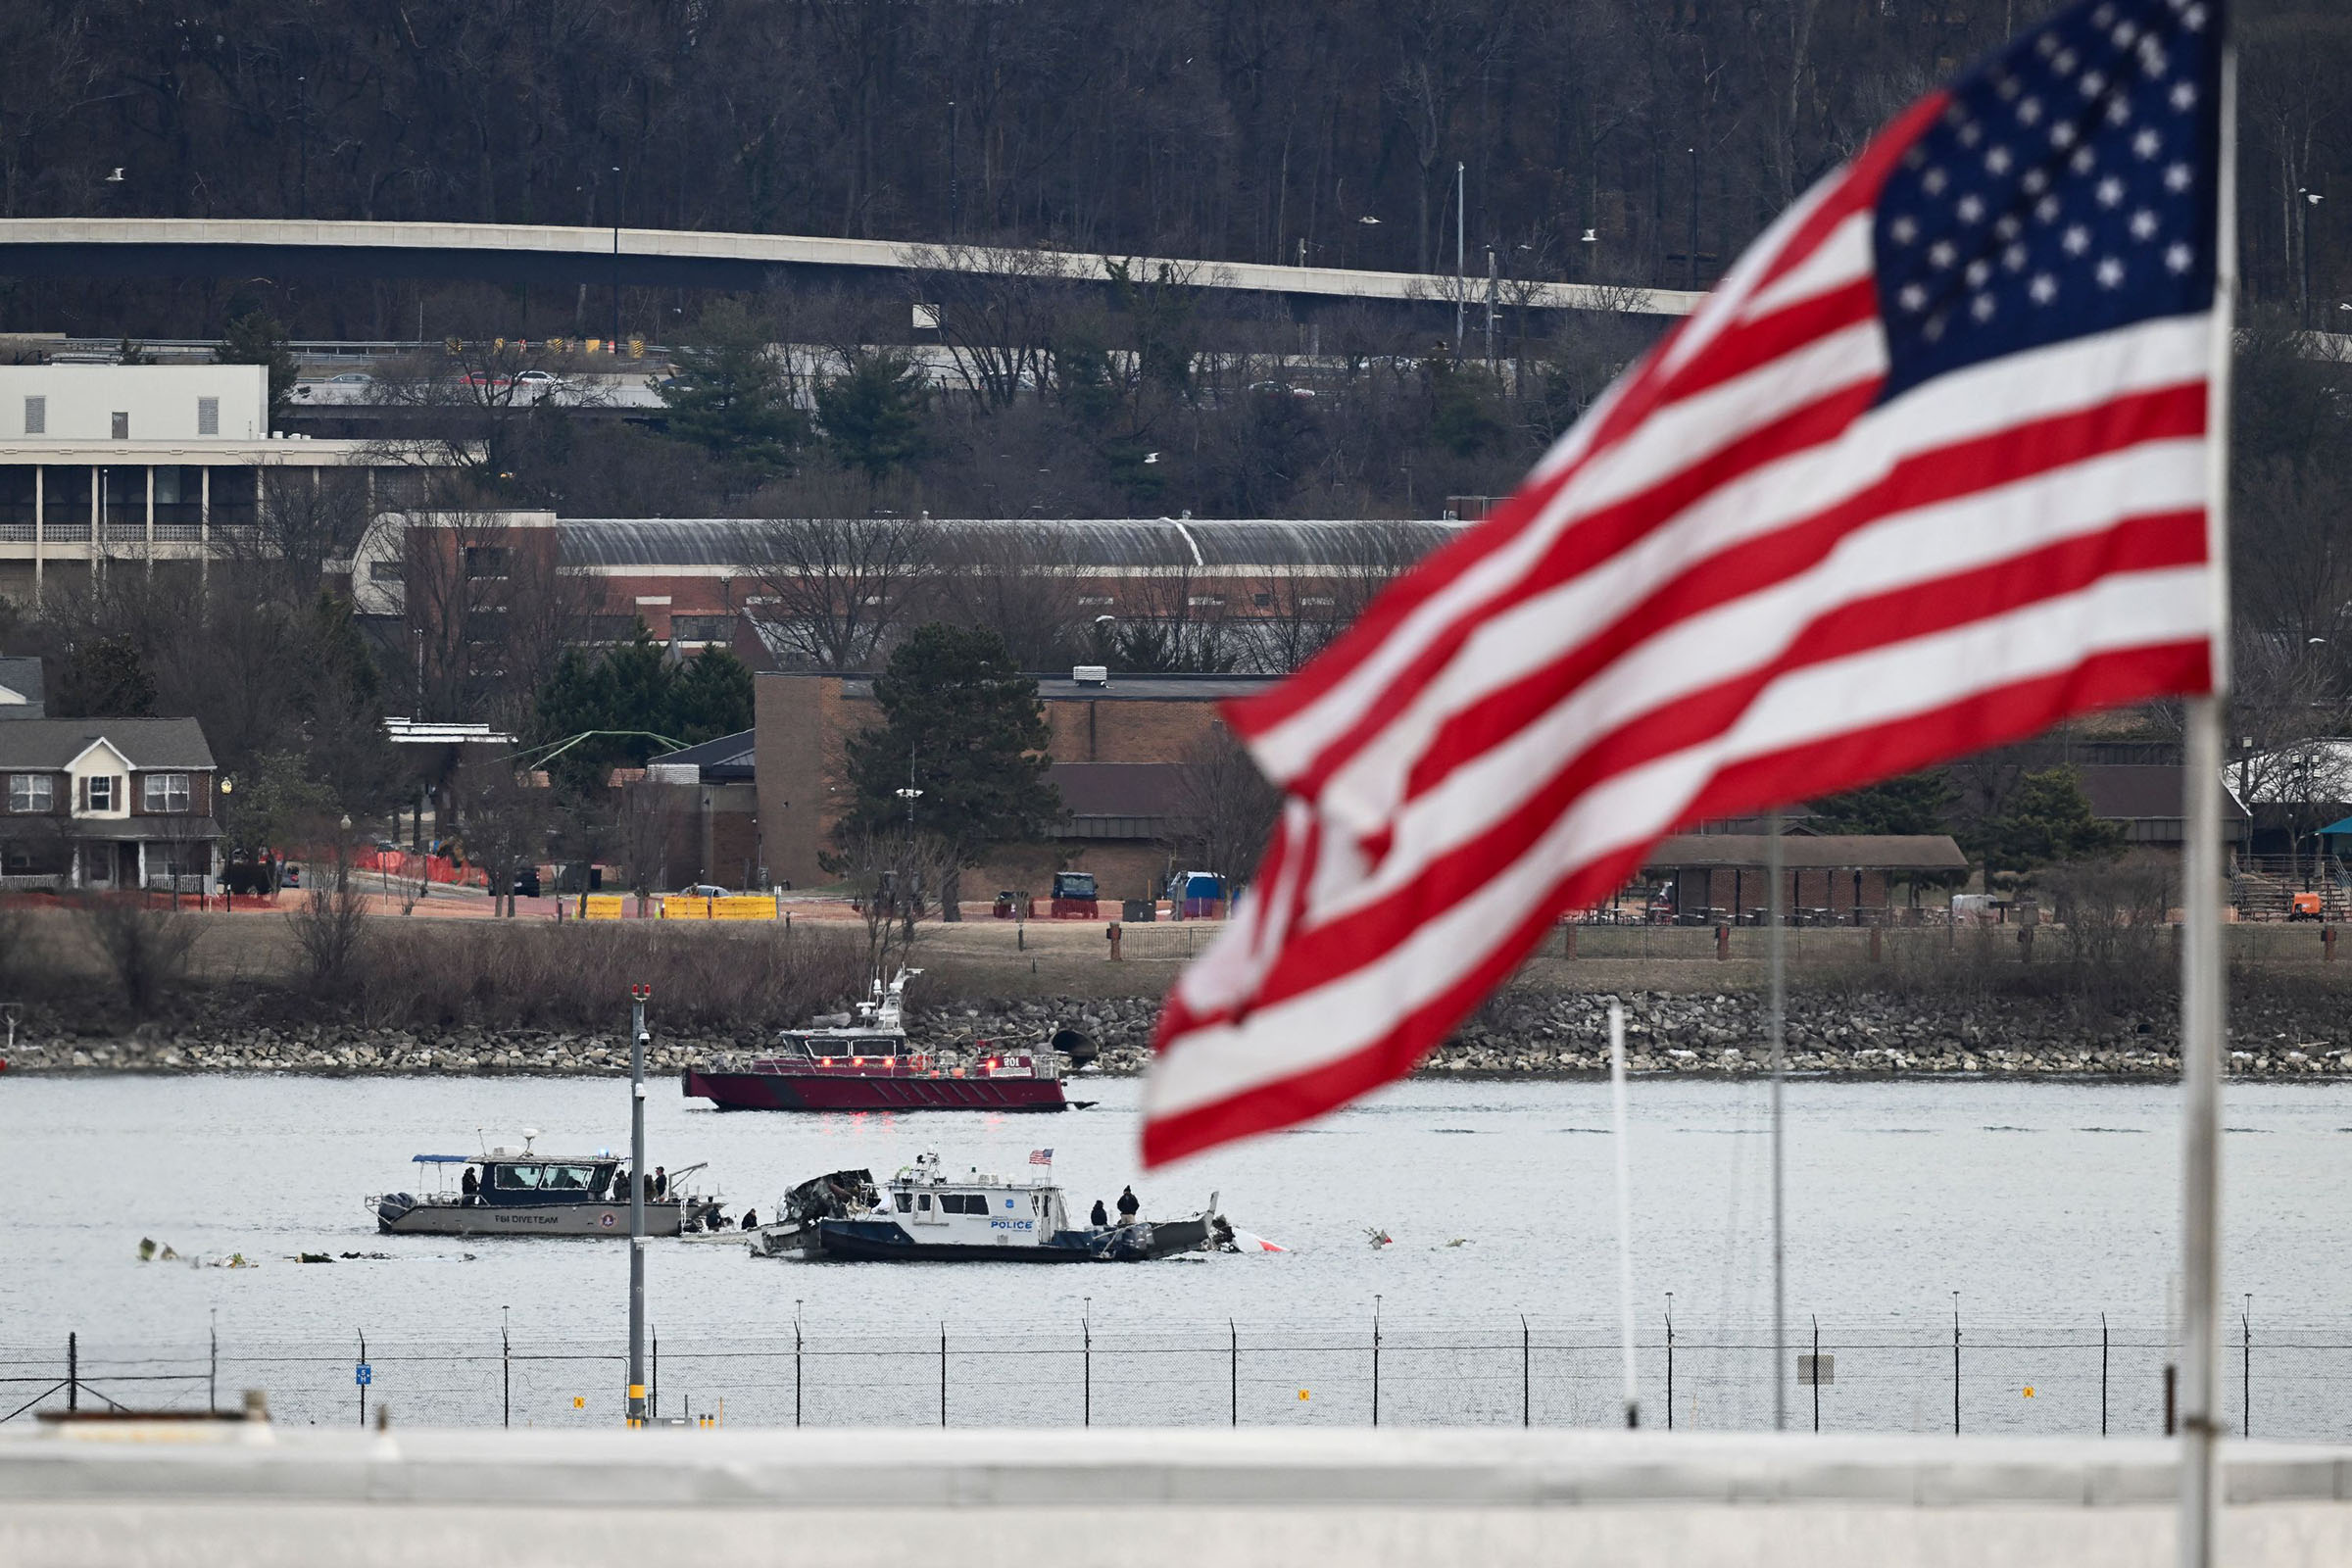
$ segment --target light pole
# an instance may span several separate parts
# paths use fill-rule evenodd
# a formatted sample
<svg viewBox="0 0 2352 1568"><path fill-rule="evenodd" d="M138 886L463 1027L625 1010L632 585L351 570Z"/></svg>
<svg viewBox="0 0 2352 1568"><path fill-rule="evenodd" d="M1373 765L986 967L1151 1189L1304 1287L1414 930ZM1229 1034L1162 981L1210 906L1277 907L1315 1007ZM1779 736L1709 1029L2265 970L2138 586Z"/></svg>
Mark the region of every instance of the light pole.
<svg viewBox="0 0 2352 1568"><path fill-rule="evenodd" d="M650 985L631 987L631 1144L629 1212L629 1362L627 1407L629 1426L644 1427L647 1416L645 1366L645 1210L646 1171L645 1109L645 1056L650 1037L645 1026Z"/></svg>
<svg viewBox="0 0 2352 1568"><path fill-rule="evenodd" d="M621 207L620 166L610 166L610 172L612 178L612 225L611 275L611 342L616 355L619 338L620 318L618 294L620 271L619 258Z"/></svg>
<svg viewBox="0 0 2352 1568"><path fill-rule="evenodd" d="M1466 223L1465 203L1466 181L1466 163L1457 160L1457 188L1455 201L1457 229L1456 325L1454 343L1456 361L1460 359L1465 327L1466 284L1465 253Z"/></svg>
<svg viewBox="0 0 2352 1568"><path fill-rule="evenodd" d="M896 791L897 796L906 802L906 830L910 839L914 828L914 806L924 792L915 786L915 751L910 747L908 780L906 785Z"/></svg>
<svg viewBox="0 0 2352 1568"><path fill-rule="evenodd" d="M348 846L353 823L352 817L346 812L339 817L339 835L337 847L337 865L336 890L339 894L348 891Z"/></svg>
<svg viewBox="0 0 2352 1568"><path fill-rule="evenodd" d="M1687 270L1687 288L1694 292L1696 288L1698 254L1699 172L1697 150L1692 146L1687 150L1690 161L1690 187Z"/></svg>
<svg viewBox="0 0 2352 1568"><path fill-rule="evenodd" d="M2307 330L2312 326L2310 317L2311 266L2308 245L2308 220L2311 209L2323 201L2323 195L2307 188L2298 188L2296 194L2301 199L2296 209L2298 221L2297 246L2300 256L2299 306L2300 325Z"/></svg>

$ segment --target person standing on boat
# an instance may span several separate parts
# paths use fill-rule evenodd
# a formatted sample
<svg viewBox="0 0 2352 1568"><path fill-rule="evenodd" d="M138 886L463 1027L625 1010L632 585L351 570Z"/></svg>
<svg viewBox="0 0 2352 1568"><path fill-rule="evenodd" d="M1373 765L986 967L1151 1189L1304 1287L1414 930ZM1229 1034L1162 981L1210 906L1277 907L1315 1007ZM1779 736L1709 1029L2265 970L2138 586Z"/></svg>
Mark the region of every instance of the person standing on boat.
<svg viewBox="0 0 2352 1568"><path fill-rule="evenodd" d="M1116 1205L1122 1225L1134 1223L1140 1208L1140 1201L1133 1193L1131 1186L1124 1187Z"/></svg>
<svg viewBox="0 0 2352 1568"><path fill-rule="evenodd" d="M666 1198L667 1184L665 1168L658 1165L653 1179L651 1196L654 1200L662 1200Z"/></svg>
<svg viewBox="0 0 2352 1568"><path fill-rule="evenodd" d="M463 1201L469 1206L476 1200L480 1185L476 1170L469 1164L464 1171L461 1185Z"/></svg>
<svg viewBox="0 0 2352 1568"><path fill-rule="evenodd" d="M1090 1219L1092 1226L1097 1229L1107 1228L1109 1221L1104 1201L1098 1198L1094 1202Z"/></svg>

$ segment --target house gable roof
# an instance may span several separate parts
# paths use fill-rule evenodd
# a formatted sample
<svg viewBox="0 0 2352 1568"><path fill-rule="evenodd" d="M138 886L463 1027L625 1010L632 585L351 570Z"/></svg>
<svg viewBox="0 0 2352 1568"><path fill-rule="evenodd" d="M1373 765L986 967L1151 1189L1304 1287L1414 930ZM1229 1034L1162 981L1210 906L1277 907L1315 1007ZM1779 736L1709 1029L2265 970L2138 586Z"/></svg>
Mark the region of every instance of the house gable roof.
<svg viewBox="0 0 2352 1568"><path fill-rule="evenodd" d="M0 769L64 770L101 740L110 745L136 770L167 768L210 771L217 765L198 721L192 718L28 718L0 723Z"/></svg>

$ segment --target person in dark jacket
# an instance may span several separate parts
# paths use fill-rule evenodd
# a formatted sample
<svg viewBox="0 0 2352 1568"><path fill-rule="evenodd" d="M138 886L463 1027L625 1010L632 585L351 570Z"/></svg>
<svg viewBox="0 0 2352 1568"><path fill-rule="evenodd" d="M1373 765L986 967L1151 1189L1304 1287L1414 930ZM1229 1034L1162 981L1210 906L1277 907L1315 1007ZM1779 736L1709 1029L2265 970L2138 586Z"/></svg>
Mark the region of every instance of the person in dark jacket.
<svg viewBox="0 0 2352 1568"><path fill-rule="evenodd" d="M1098 1229L1106 1228L1109 1222L1105 1204L1100 1198L1094 1202L1091 1214L1091 1225Z"/></svg>
<svg viewBox="0 0 2352 1568"><path fill-rule="evenodd" d="M668 1186L665 1168L658 1165L652 1183L651 1198L656 1200L662 1200L666 1199Z"/></svg>
<svg viewBox="0 0 2352 1568"><path fill-rule="evenodd" d="M477 1198L480 1184L475 1168L469 1165L465 1170L462 1180L462 1194L466 1202L469 1204Z"/></svg>
<svg viewBox="0 0 2352 1568"><path fill-rule="evenodd" d="M1140 1207L1140 1201L1133 1193L1131 1187L1124 1188L1116 1205L1122 1224L1134 1223Z"/></svg>

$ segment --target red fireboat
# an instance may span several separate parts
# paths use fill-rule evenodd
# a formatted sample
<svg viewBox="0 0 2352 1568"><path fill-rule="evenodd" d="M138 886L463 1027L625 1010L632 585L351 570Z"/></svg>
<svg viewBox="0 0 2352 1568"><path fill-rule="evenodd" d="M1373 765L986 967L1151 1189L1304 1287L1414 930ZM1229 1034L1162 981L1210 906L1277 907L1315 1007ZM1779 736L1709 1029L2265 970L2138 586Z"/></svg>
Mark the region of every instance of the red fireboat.
<svg viewBox="0 0 2352 1568"><path fill-rule="evenodd" d="M902 969L886 988L877 976L870 995L844 1023L783 1032L775 1054L743 1060L719 1058L686 1068L682 1076L684 1095L710 1100L720 1109L849 1111L981 1109L1001 1111L1057 1111L1081 1104L1065 1098L1057 1052L1053 1047L994 1052L982 1043L968 1061L953 1063L909 1048L903 1025L902 1001L906 980L922 971Z"/></svg>

